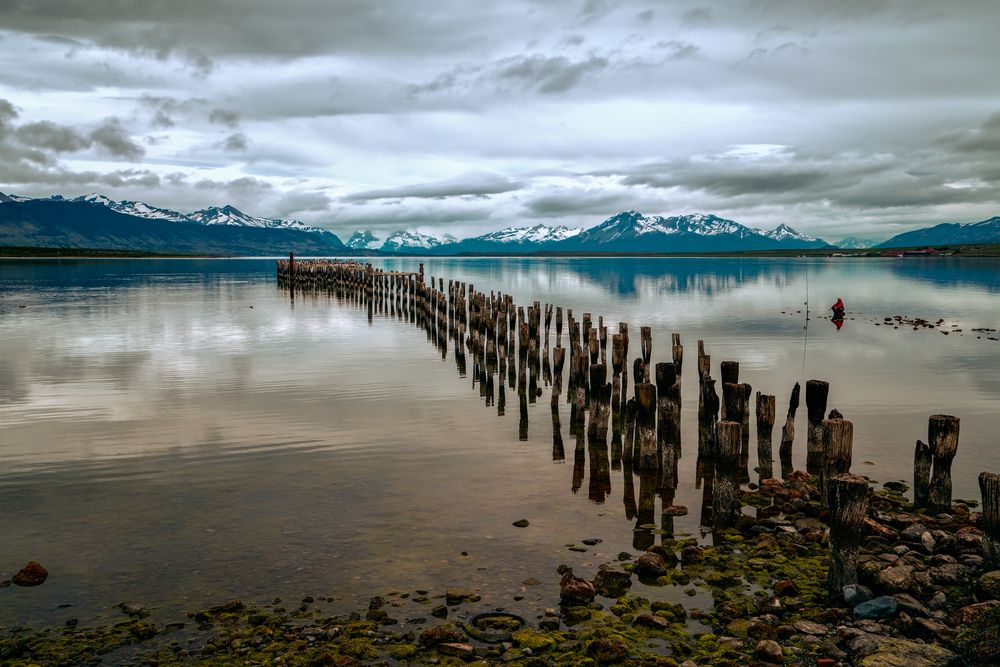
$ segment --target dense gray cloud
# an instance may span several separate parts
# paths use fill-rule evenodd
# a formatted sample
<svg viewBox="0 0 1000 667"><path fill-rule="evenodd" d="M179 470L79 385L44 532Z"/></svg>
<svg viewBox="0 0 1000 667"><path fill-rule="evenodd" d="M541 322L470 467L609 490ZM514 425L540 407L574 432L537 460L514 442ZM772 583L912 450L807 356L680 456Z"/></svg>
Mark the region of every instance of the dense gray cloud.
<svg viewBox="0 0 1000 667"><path fill-rule="evenodd" d="M372 190L354 193L343 198L346 201L354 202L370 200L414 198L424 199L429 198L438 199L450 197L479 196L509 192L521 188L520 184L497 174L481 173L468 173L457 178L444 181L400 186L393 188Z"/></svg>
<svg viewBox="0 0 1000 667"><path fill-rule="evenodd" d="M991 84L1000 49L994 33L1000 10L992 0L844 0L612 1L530 0L490 3L343 0L122 2L118 0L0 1L0 190L30 195L79 194L94 189L181 210L229 202L259 216L296 216L347 235L356 228L412 227L422 231L468 233L533 222L590 225L626 207L653 213L715 212L762 227L788 222L812 234L876 236L934 222L981 219L1000 210L1000 93Z"/></svg>

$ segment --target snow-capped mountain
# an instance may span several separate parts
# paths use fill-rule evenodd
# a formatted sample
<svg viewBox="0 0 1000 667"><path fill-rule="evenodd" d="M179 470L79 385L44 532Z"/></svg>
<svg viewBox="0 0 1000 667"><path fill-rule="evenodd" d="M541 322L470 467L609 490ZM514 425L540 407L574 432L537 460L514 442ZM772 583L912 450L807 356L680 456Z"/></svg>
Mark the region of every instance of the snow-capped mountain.
<svg viewBox="0 0 1000 667"><path fill-rule="evenodd" d="M522 244L535 243L545 243L559 241L576 236L584 231L582 228L569 228L564 226L550 227L540 224L530 227L511 227L466 240L479 240L488 242Z"/></svg>
<svg viewBox="0 0 1000 667"><path fill-rule="evenodd" d="M769 232L757 229L753 230L769 238L779 241L794 240L798 241L813 242L817 240L816 238L797 231L785 224L781 224L776 228Z"/></svg>
<svg viewBox="0 0 1000 667"><path fill-rule="evenodd" d="M5 194L0 191L0 203L19 202L29 201L33 198L18 195L10 194Z"/></svg>
<svg viewBox="0 0 1000 667"><path fill-rule="evenodd" d="M373 232L369 230L359 231L354 232L350 238L345 243L346 247L358 250L378 250L382 244L382 240L375 236Z"/></svg>
<svg viewBox="0 0 1000 667"><path fill-rule="evenodd" d="M900 234L873 247L885 248L931 245L942 245L984 243L1000 243L1000 215L982 221L969 223L945 223Z"/></svg>
<svg viewBox="0 0 1000 667"><path fill-rule="evenodd" d="M117 212L148 219L157 219L175 222L192 222L189 217L178 212L153 206L140 202L126 200L120 201L115 201L103 195L93 193L72 199L71 201L85 202L103 205Z"/></svg>
<svg viewBox="0 0 1000 667"><path fill-rule="evenodd" d="M418 232L402 231L397 231L389 236L380 247L380 250L391 252L423 252L438 247L444 243L454 241L453 237L448 236L440 238Z"/></svg>
<svg viewBox="0 0 1000 667"><path fill-rule="evenodd" d="M443 244L431 250L433 254L507 253L514 252L538 252L551 249L554 245L581 234L584 230L580 228L569 228L564 226L552 227L540 224L530 227L511 227L478 236Z"/></svg>
<svg viewBox="0 0 1000 667"><path fill-rule="evenodd" d="M880 243L882 241L857 237L846 237L832 243L838 248L851 249L865 249L870 248Z"/></svg>
<svg viewBox="0 0 1000 667"><path fill-rule="evenodd" d="M794 248L828 247L826 242L800 233L785 224L769 232L753 229L736 222L710 214L691 214L676 216L646 216L633 210L617 214L578 235L559 244L558 249L566 251L661 252L716 252Z"/></svg>
<svg viewBox="0 0 1000 667"><path fill-rule="evenodd" d="M229 225L279 229L293 229L318 233L331 233L327 230L307 225L297 220L288 220L261 218L249 215L230 205L226 205L222 207L211 207L194 212L186 216L192 221L207 225Z"/></svg>

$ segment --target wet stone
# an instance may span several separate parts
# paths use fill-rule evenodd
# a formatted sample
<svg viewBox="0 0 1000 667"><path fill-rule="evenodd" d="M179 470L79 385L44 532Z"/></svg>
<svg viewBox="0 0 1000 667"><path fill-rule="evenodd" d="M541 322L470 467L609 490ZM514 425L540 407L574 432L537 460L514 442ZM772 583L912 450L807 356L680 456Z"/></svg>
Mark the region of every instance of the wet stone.
<svg viewBox="0 0 1000 667"><path fill-rule="evenodd" d="M520 519L513 522L512 526L521 528L526 527L530 525L529 521L526 519Z"/></svg>
<svg viewBox="0 0 1000 667"><path fill-rule="evenodd" d="M794 623L793 626L798 632L809 635L825 635L829 633L829 628L821 624L807 620L799 620Z"/></svg>
<svg viewBox="0 0 1000 667"><path fill-rule="evenodd" d="M575 605L586 605L593 601L596 595L596 591L593 584L581 578L576 576L571 572L567 572L560 581L560 599L563 604L572 606Z"/></svg>
<svg viewBox="0 0 1000 667"><path fill-rule="evenodd" d="M865 619L881 619L890 618L896 614L898 610L897 602L891 596L882 596L859 604L854 607L853 612L856 618Z"/></svg>
<svg viewBox="0 0 1000 667"><path fill-rule="evenodd" d="M977 584L977 593L981 600L995 600L1000 599L1000 570L996 570L985 573L981 576Z"/></svg>
<svg viewBox="0 0 1000 667"><path fill-rule="evenodd" d="M11 582L17 586L28 587L38 586L44 583L48 575L48 571L41 564L36 561L30 561L11 578Z"/></svg>
<svg viewBox="0 0 1000 667"><path fill-rule="evenodd" d="M758 659L771 664L783 664L784 660L782 647L775 641L766 639L758 642L755 649L754 654Z"/></svg>

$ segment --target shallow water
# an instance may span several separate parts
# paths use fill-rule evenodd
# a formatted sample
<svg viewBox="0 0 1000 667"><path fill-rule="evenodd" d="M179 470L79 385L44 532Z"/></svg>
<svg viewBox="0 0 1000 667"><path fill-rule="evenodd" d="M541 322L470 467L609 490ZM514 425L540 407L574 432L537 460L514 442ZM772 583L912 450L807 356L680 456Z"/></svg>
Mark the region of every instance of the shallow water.
<svg viewBox="0 0 1000 667"><path fill-rule="evenodd" d="M272 597L333 596L335 610L354 610L376 593L461 586L481 589L481 608L500 606L527 614L558 602L556 566L564 562L583 572L658 538L626 517L626 493L640 498L642 481L612 469L606 449L575 446L566 402L559 407L565 460L555 462L548 392L528 407L528 439L518 440L518 394L507 387L505 416L483 400L471 369L460 378L452 348L444 356L411 323L326 296L290 297L276 286L273 260L0 260L0 581L34 558L51 571L43 587L0 589L0 625L60 623L71 616L85 623L127 599L157 607L158 621L232 597L268 602ZM631 326L630 358L638 355L640 325L653 326L653 362L668 360L670 332L680 333L685 348L682 456L675 502L691 509L671 522L674 532L711 540L699 531L702 491L696 483L697 411L696 341L703 338L717 378L720 360L739 360L742 381L777 397L776 442L793 383L816 377L831 382L830 404L855 423L854 470L880 481L911 478L913 441L925 437L929 414L956 414L962 419L959 452L953 467L956 498L978 498L977 472L1000 469L998 418L1000 336L972 328L1000 328L1000 261L993 259L573 259L424 259L427 273L510 293L520 305L536 300L602 316L612 332L622 320ZM884 327L883 318L896 315L946 321L935 330ZM847 304L849 318L841 331L822 316L839 295ZM794 467L805 467L805 406L798 413ZM642 589L647 597L702 603L674 588ZM413 270L419 260L380 260L376 264ZM604 541L582 553L567 550L587 537ZM531 522L524 530L510 525L521 517Z"/></svg>

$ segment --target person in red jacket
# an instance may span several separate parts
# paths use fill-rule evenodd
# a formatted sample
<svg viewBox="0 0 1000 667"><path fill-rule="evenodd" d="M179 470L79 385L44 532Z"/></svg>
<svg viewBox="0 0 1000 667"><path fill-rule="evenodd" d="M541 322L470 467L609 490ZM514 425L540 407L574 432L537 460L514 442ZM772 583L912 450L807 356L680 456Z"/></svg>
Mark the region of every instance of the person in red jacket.
<svg viewBox="0 0 1000 667"><path fill-rule="evenodd" d="M831 319L833 320L839 330L842 325L844 320L845 308L844 304L841 298L838 298L835 304L830 307L833 314Z"/></svg>

